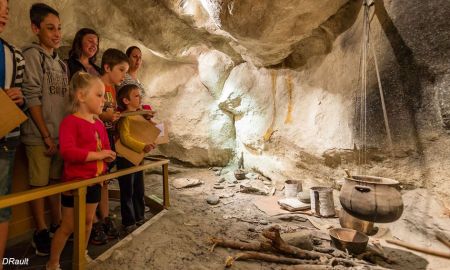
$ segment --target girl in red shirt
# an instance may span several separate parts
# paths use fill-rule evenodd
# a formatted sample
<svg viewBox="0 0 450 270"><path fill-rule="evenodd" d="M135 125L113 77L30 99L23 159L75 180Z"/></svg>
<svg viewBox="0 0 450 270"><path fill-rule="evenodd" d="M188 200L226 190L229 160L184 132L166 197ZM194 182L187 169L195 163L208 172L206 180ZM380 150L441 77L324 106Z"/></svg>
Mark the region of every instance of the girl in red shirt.
<svg viewBox="0 0 450 270"><path fill-rule="evenodd" d="M102 111L105 101L104 95L105 91L105 87L102 81L97 77L84 72L78 72L72 78L71 82L70 95L72 114L68 115L61 123L59 132L60 140L60 152L64 162L63 181L72 181L92 178L100 175L106 172L107 166L106 162L112 162L116 156L115 152L111 151L107 133L103 124L97 117ZM62 221L52 240L50 259L47 265L47 269L59 269L59 259L67 240L73 231L74 217L74 202L73 193L70 191L61 194L62 214ZM101 196L101 188L100 184L87 187L86 202L86 239L88 239L91 231L95 211Z"/></svg>

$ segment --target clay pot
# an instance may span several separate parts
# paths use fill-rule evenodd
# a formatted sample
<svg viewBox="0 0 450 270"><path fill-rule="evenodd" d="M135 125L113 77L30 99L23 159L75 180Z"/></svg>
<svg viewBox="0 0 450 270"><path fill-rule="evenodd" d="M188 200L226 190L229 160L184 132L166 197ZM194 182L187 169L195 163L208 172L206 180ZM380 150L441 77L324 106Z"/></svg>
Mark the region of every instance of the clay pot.
<svg viewBox="0 0 450 270"><path fill-rule="evenodd" d="M342 228L347 228L359 231L367 235L373 235L378 231L374 229L374 223L372 222L362 220L354 217L348 213L343 209L342 208L339 212L339 221Z"/></svg>
<svg viewBox="0 0 450 270"><path fill-rule="evenodd" d="M347 251L353 254L358 254L363 253L366 249L368 242L369 238L362 233L355 230L343 228L330 229L329 233L332 240L333 245L338 249L343 251Z"/></svg>
<svg viewBox="0 0 450 270"><path fill-rule="evenodd" d="M246 172L242 170L239 169L235 171L234 174L236 179L238 180L242 180L246 179Z"/></svg>
<svg viewBox="0 0 450 270"><path fill-rule="evenodd" d="M399 182L393 179L371 176L359 175L355 175L350 178L345 178L345 182L341 190L339 199L343 208L351 215L359 219L372 222L381 223L388 223L397 220L401 215L403 211L403 204L401 194L397 189Z"/></svg>

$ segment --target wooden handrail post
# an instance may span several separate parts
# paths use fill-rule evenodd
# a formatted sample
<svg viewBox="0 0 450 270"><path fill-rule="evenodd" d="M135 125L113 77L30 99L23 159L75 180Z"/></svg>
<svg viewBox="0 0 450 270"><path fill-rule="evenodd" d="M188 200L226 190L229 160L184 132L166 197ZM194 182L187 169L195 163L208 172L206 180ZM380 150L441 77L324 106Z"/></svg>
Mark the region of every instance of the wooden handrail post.
<svg viewBox="0 0 450 270"><path fill-rule="evenodd" d="M170 206L169 192L168 177L168 165L167 163L162 165L163 179L163 205L165 209L169 208Z"/></svg>
<svg viewBox="0 0 450 270"><path fill-rule="evenodd" d="M85 259L86 241L86 207L86 197L87 187L81 187L74 192L74 241L73 258L72 269L77 270L84 270L86 263Z"/></svg>

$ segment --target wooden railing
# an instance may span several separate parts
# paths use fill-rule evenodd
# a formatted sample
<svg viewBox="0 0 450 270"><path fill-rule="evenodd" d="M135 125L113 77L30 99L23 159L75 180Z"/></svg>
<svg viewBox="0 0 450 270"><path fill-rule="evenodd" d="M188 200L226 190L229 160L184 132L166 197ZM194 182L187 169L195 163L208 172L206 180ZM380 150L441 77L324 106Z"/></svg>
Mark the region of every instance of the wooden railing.
<svg viewBox="0 0 450 270"><path fill-rule="evenodd" d="M10 207L16 205L27 202L68 191L74 190L74 244L72 268L78 270L85 269L86 264L85 257L85 249L86 245L85 232L86 204L86 193L87 187L96 184L125 175L155 167L162 166L163 186L163 207L166 208L170 207L168 180L168 168L169 160L165 159L152 158L146 160L143 165L136 166L93 178L84 180L67 182L29 190L7 195L0 197L0 208Z"/></svg>

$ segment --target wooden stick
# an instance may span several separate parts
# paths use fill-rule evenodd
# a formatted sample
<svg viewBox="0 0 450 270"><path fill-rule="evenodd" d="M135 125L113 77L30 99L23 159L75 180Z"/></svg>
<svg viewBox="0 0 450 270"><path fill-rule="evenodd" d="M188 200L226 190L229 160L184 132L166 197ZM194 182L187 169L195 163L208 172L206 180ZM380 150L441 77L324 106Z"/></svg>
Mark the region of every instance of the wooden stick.
<svg viewBox="0 0 450 270"><path fill-rule="evenodd" d="M348 178L352 178L352 176L349 171L348 169L344 169L345 172L348 177Z"/></svg>
<svg viewBox="0 0 450 270"><path fill-rule="evenodd" d="M386 242L400 246L404 247L408 249L417 251L431 255L437 256L445 258L450 259L450 253L448 252L444 252L428 248L419 246L409 243L402 241L390 239L387 239Z"/></svg>
<svg viewBox="0 0 450 270"><path fill-rule="evenodd" d="M210 240L213 244L215 246L219 246L227 248L237 249L239 250L260 251L274 251L274 250L270 243L266 242L244 242L237 240L229 240L221 238L211 238Z"/></svg>
<svg viewBox="0 0 450 270"><path fill-rule="evenodd" d="M240 253L233 257L232 258L228 257L226 261L226 267L230 267L233 263L234 261L251 260L257 260L275 263L286 264L298 265L311 264L323 264L319 261L315 260L304 260L293 258L291 258L275 255L263 253L259 252L249 251L248 252L244 252Z"/></svg>
<svg viewBox="0 0 450 270"><path fill-rule="evenodd" d="M295 266L290 266L281 268L281 270L332 270L333 268L333 266L325 265L293 265Z"/></svg>
<svg viewBox="0 0 450 270"><path fill-rule="evenodd" d="M437 239L445 245L450 248L450 237L446 234L444 233L439 231L435 231L435 235Z"/></svg>

